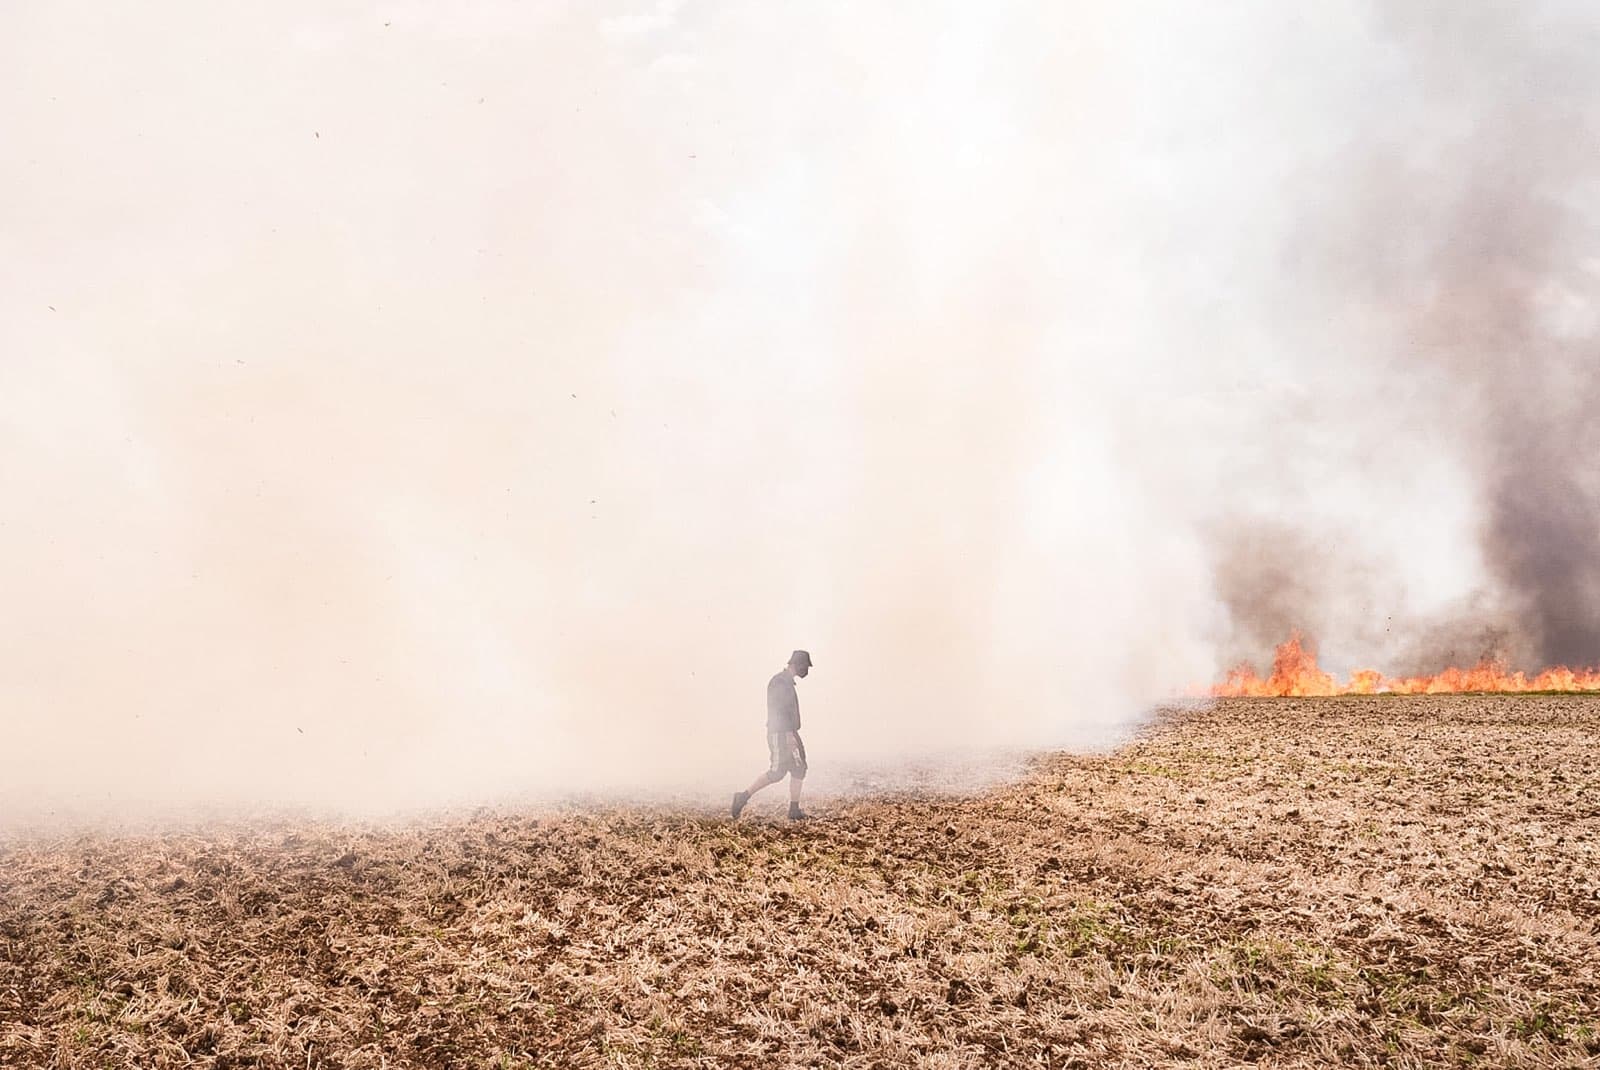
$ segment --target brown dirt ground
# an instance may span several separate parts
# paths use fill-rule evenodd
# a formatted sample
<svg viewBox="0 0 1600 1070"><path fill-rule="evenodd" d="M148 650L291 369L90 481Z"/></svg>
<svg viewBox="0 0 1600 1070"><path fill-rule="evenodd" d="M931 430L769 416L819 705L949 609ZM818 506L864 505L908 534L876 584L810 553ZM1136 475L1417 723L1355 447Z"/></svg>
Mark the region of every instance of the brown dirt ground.
<svg viewBox="0 0 1600 1070"><path fill-rule="evenodd" d="M242 825L199 833L14 841L0 848L0 1066L321 1067L1029 1066L1600 1065L1600 697L1415 697L1229 701L1169 718L1110 755L1041 757L1022 781L972 798L883 796L820 806L824 819L794 827L776 821L781 791L757 800L754 819L644 807L480 815L407 827Z"/></svg>

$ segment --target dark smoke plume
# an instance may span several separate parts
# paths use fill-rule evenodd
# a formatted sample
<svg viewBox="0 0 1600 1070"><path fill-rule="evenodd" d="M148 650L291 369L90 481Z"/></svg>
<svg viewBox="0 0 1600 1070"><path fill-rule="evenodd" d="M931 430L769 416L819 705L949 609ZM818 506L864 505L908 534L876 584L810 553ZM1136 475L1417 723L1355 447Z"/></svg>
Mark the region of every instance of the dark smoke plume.
<svg viewBox="0 0 1600 1070"><path fill-rule="evenodd" d="M1563 5L1502 5L1498 10L1439 6L1428 18L1397 27L1401 38L1415 52L1428 92L1443 101L1465 101L1473 110L1471 127L1459 138L1443 139L1427 170L1394 183L1418 220L1435 220L1430 252L1406 281L1419 311L1411 339L1422 359L1440 362L1475 403L1466 434L1484 484L1484 555L1536 663L1591 665L1600 659L1600 499L1589 462L1600 445L1595 403L1600 400L1600 330L1593 301L1597 295L1595 195L1600 178L1600 127L1593 104L1600 96L1593 16Z"/></svg>
<svg viewBox="0 0 1600 1070"><path fill-rule="evenodd" d="M1480 497L1482 558L1488 588L1465 603L1452 603L1438 620L1411 620L1402 646L1366 645L1426 671L1484 656L1507 658L1525 668L1600 663L1600 486L1592 460L1600 449L1600 258L1600 110L1600 42L1592 10L1577 4L1426 5L1374 23L1376 38L1400 50L1394 91L1349 133L1351 148L1331 179L1302 195L1303 220L1286 253L1305 313L1324 322L1348 319L1389 391L1368 401L1396 437L1418 430L1432 448L1462 458ZM1258 641L1290 619L1314 629L1331 601L1316 581L1271 586L1272 598L1228 583L1230 559L1264 560L1249 549L1264 540L1254 533L1219 541L1220 594L1234 616L1236 636ZM1300 539L1327 541L1327 529Z"/></svg>

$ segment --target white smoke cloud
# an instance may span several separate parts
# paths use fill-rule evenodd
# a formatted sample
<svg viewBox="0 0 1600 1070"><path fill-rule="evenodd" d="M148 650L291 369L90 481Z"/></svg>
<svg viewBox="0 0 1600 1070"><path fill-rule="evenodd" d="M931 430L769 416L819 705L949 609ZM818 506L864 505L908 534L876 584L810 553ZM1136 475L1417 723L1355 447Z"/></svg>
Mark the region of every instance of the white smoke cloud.
<svg viewBox="0 0 1600 1070"><path fill-rule="evenodd" d="M1337 184L1381 116L1417 92L1404 49L1358 9L1114 12L1051 5L760 9L728 5L278 5L249 12L185 3L151 14L68 3L12 9L4 20L0 361L0 687L11 744L0 764L7 805L101 807L248 801L381 809L576 788L732 790L762 764L763 683L796 645L817 656L801 697L815 764L1102 740L1235 657L1236 630L1213 573L1222 518L1291 518L1379 573L1388 606L1341 601L1322 624L1355 637L1332 660L1383 651L1375 614L1427 614L1482 587L1471 474L1436 418L1395 426L1422 373L1396 378L1389 339L1321 275L1311 296L1293 261L1307 217L1364 195ZM1580 325L1593 306L1563 291L1551 314Z"/></svg>

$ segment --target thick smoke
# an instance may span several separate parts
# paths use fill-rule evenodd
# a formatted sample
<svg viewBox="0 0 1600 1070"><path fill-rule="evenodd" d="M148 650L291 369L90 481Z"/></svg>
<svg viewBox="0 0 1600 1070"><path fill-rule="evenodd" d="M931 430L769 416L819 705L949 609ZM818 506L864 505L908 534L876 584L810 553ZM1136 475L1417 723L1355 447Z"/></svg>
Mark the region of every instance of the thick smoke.
<svg viewBox="0 0 1600 1070"><path fill-rule="evenodd" d="M1422 5L1384 11L1372 24L1374 50L1359 58L1377 93L1372 111L1352 111L1341 151L1325 171L1287 194L1300 216L1285 247L1296 311L1356 350L1354 381L1377 387L1350 416L1356 442L1392 442L1373 454L1377 480L1395 479L1414 443L1460 464L1479 507L1483 582L1426 613L1397 597L1385 569L1359 568L1330 526L1289 523L1279 538L1271 521L1219 540L1219 591L1230 607L1236 638L1256 647L1290 622L1329 638L1348 655L1376 661L1392 671L1427 671L1495 656L1525 668L1600 663L1600 483L1589 460L1600 446L1600 309L1596 306L1600 220L1600 68L1593 63L1600 25L1592 4ZM1346 502L1357 528L1381 502ZM1384 637L1371 628L1381 613Z"/></svg>
<svg viewBox="0 0 1600 1070"><path fill-rule="evenodd" d="M98 809L241 802L381 809L574 789L731 791L762 764L763 684L795 645L817 655L801 695L819 788L847 765L1101 741L1297 624L1318 636L1330 661L1428 658L1512 636L1522 657L1594 661L1594 590L1593 403L1593 135L1582 10L1535 6L1398 23L1356 9L1127 12L957 5L938 11L479 4L358 10L290 3L244 15L198 4L154 22L84 4L13 9L4 19L0 360L0 685L8 731L0 806Z"/></svg>
<svg viewBox="0 0 1600 1070"><path fill-rule="evenodd" d="M1465 111L1472 125L1435 146L1420 175L1412 168L1397 200L1417 224L1409 239L1422 255L1395 279L1401 293L1415 294L1410 342L1426 360L1438 361L1459 384L1476 427L1467 437L1485 494L1484 549L1490 571L1502 591L1528 665L1590 665L1600 659L1600 485L1588 460L1600 449L1600 309L1596 309L1600 194L1600 71L1593 62L1600 26L1591 5L1551 5L1486 12L1440 8L1431 24L1408 23L1397 30L1415 52L1427 91ZM1419 176L1434 190L1432 199L1420 195Z"/></svg>

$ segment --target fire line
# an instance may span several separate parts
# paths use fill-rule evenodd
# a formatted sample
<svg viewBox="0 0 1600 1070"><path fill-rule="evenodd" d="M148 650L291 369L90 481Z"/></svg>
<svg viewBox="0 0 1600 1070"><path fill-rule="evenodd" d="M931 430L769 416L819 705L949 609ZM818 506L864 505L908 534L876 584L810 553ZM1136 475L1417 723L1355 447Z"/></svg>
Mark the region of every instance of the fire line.
<svg viewBox="0 0 1600 1070"><path fill-rule="evenodd" d="M1436 694L1482 692L1600 691L1600 669L1546 668L1531 676L1521 671L1509 671L1506 666L1488 659L1469 669L1451 667L1431 676L1390 677L1371 669L1357 670L1343 683L1319 667L1315 653L1297 631L1276 647L1271 674L1262 679L1250 665L1241 665L1231 670L1223 681L1212 686L1210 693L1216 697L1276 697L1390 693L1409 694Z"/></svg>

